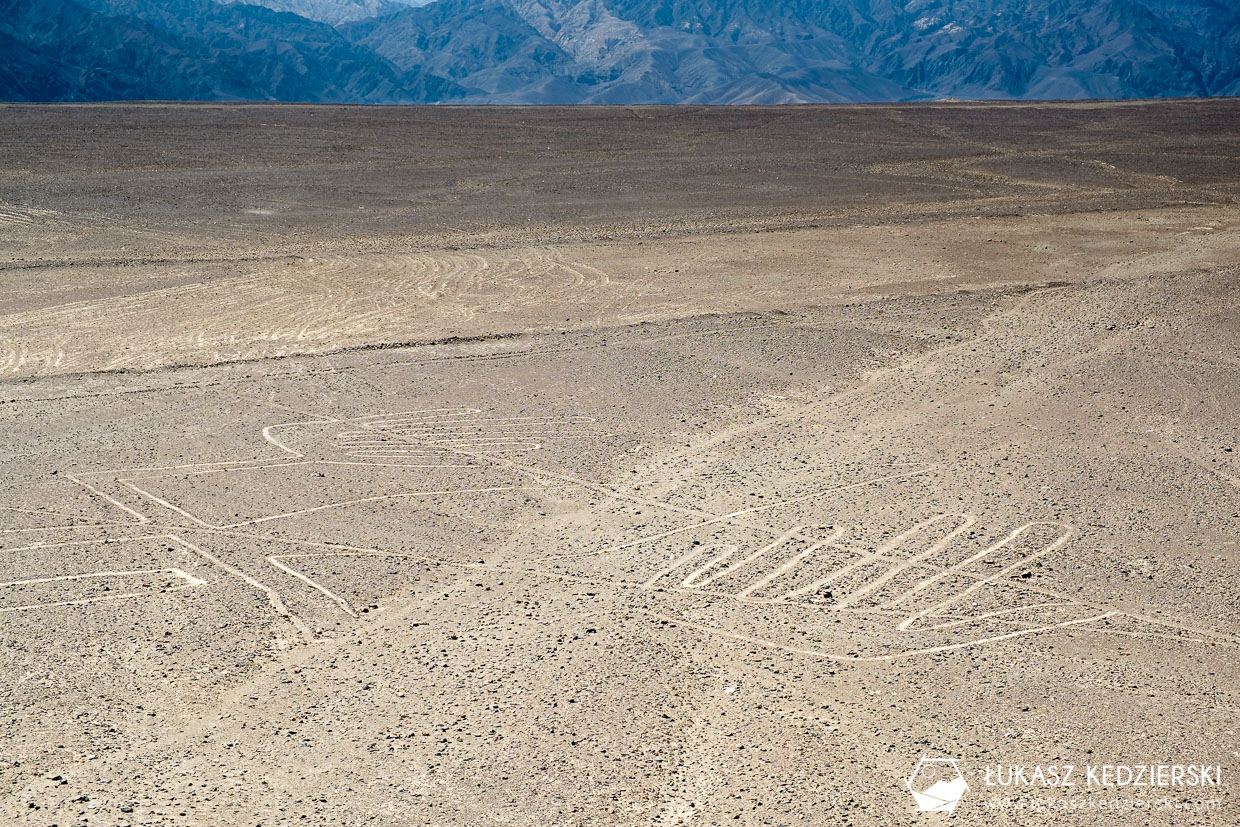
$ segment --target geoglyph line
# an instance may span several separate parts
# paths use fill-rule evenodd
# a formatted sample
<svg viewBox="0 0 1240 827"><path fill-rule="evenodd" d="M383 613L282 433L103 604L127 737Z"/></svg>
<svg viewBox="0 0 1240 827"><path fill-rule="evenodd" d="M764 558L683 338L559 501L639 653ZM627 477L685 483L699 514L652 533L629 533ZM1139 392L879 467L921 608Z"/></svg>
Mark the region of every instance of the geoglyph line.
<svg viewBox="0 0 1240 827"><path fill-rule="evenodd" d="M976 518L970 515L945 514L934 517L919 523L880 548L879 553L889 553L930 526L946 520L956 519L960 522L955 528L924 551L911 557L901 559L899 563L890 567L881 575L870 580L836 602L836 607L845 608L855 604L866 596L917 564L940 553L960 535L977 522Z"/></svg>
<svg viewBox="0 0 1240 827"><path fill-rule="evenodd" d="M27 604L8 607L0 607L0 613L7 613L73 605L86 605L92 603L153 596L159 593L171 593L205 585L205 581L176 567L169 568L102 571L91 572L80 574L30 578L0 583L0 589L18 586L65 582L100 580L107 578L116 578L167 573L186 581L181 585L163 589L158 592L148 591L141 591L104 595L93 597Z"/></svg>
<svg viewBox="0 0 1240 827"><path fill-rule="evenodd" d="M313 555L301 554L299 555L273 555L266 558L271 565L308 585L318 591L338 605L349 616L356 618L357 614L349 605L347 601L305 574L286 565L281 561ZM321 554L317 556L345 556L346 553Z"/></svg>
<svg viewBox="0 0 1240 827"><path fill-rule="evenodd" d="M1023 534L1037 526L1054 526L1064 529L1064 535L1045 551L1052 551L1060 547L1070 539L1073 533L1071 527L1060 524L1044 522L1030 522L1015 529L998 542L970 556L937 574L918 583L905 592L895 597L885 605L896 606L942 580L956 574L962 573L972 565L993 555L1013 542Z"/></svg>
<svg viewBox="0 0 1240 827"><path fill-rule="evenodd" d="M813 493L738 510L655 534L608 546L598 550L563 556L556 559L573 559L610 553L623 550L712 525L733 521L740 517L806 501L831 493L865 487L883 482L906 479L926 474L933 470L933 465L914 471L874 478L858 482L837 485L818 490ZM696 514L705 513L695 509L679 509L673 506L644 498L631 497L617 493L616 497L651 504L657 504L665 508Z"/></svg>
<svg viewBox="0 0 1240 827"><path fill-rule="evenodd" d="M235 528L247 525L255 525L273 520L301 516L326 510L381 501L416 497L460 495L465 494L494 493L507 491L524 490L517 486L497 486L481 488L450 489L408 492L386 495L381 495L353 500L337 502L279 514L270 515L250 520L218 526L220 528Z"/></svg>
<svg viewBox="0 0 1240 827"><path fill-rule="evenodd" d="M134 517L140 523L145 523L149 522L149 518L137 511L129 507L90 484L71 474L66 474L69 479L83 487L91 493Z"/></svg>
<svg viewBox="0 0 1240 827"><path fill-rule="evenodd" d="M312 641L314 637L313 633L300 617L290 611L276 592L266 585L194 544L177 536L169 535L169 539L173 541L263 593L274 611L281 617L288 619L307 641Z"/></svg>
<svg viewBox="0 0 1240 827"><path fill-rule="evenodd" d="M186 580L189 586L198 586L205 585L204 581L178 568L170 567L167 568L98 571L71 575L62 575L23 579L5 582L0 582L0 588L23 585L95 579L100 578L163 573L169 573Z"/></svg>
<svg viewBox="0 0 1240 827"><path fill-rule="evenodd" d="M788 605L795 598L810 595L844 576L875 565L882 566L881 574L871 574L857 587L833 603L813 603L811 609L829 612L857 612L887 619L894 631L912 634L960 629L988 622L1035 624L1031 627L996 635L973 636L958 643L914 648L907 652L872 657L839 655L815 650L789 648L777 642L733 633L693 621L657 615L651 616L751 643L839 660L889 660L910 655L947 651L1115 617L1125 617L1194 634L1199 642L1240 643L1236 638L1210 630L1199 629L1106 606L1096 606L1067 595L1024 584L1013 578L1035 561L1065 546L1074 534L1073 527L1058 523L1032 522L1019 526L997 541L951 565L937 566L930 562L977 522L968 514L943 514L921 521L873 551L862 554L805 585L771 597L755 599L752 595L804 566L814 549L837 544L839 534L780 559L772 550L804 535L805 528L794 528L738 563L708 579L704 574L741 553L735 544L716 544L700 547L662 567L640 587L645 590L659 589L659 582L691 567L704 556L710 558L670 587L670 591L724 597L748 605ZM955 607L989 587L1012 588L1040 596L1039 601L989 610L954 611ZM989 575L971 570L977 563L999 555L1034 529L1043 527L1057 529L1056 535L1027 550ZM777 559L774 565L759 571L747 585L727 593L708 588L712 582L768 555ZM933 571L894 597L870 608L857 606L905 573L928 568ZM914 554L897 554L901 546L936 524L954 521L956 526L928 548ZM902 608L914 599L951 578L964 578L971 582L921 608ZM1071 611L1083 616L1049 623L1035 617L1047 611ZM664 531L645 540L654 543L670 534ZM1023 612L1036 616L1027 620L1015 617ZM942 622L913 626L928 618Z"/></svg>
<svg viewBox="0 0 1240 827"><path fill-rule="evenodd" d="M844 530L830 526L800 526L781 532L766 529L743 518L839 492L928 474L934 466L831 487L719 515L620 492L610 486L492 456L510 450L537 450L542 439L598 435L591 417L483 417L477 408L449 408L374 415L344 419L325 417L266 426L261 437L293 461L255 460L132 470L148 476L171 471L192 474L218 473L314 463L406 468L415 466L378 462L344 462L314 455L325 438L314 430L339 425L345 429L335 435L335 444L363 461L449 455L482 461L529 476L540 482L559 479L625 502L645 504L698 518L689 524L594 551L554 558L567 560L620 551L728 522L746 530L767 532L774 538L744 557L739 546L718 544L698 549L666 565L636 589L652 591L660 580L707 557L681 578L673 590L728 597L746 605L783 605L819 611L885 613L896 631L911 634L946 631L983 623L1035 623L1034 627L875 657L836 655L809 650L803 653L843 660L883 660L962 648L1124 615L1219 640L1235 640L1225 636L1089 603L1013 581L1013 573L1066 544L1072 536L1071 526L1040 522L1026 523L993 544L950 565L930 563L977 522L970 514L941 514L922 521L872 551L810 577L810 583L760 598L783 578L793 582L814 563L814 552L837 546ZM494 493L525 489L517 485L404 492L347 500L217 526L135 484L132 476L113 479L146 500L178 514L209 531L270 540L274 538L234 531L240 528L335 508L409 497ZM266 563L323 595L349 616L358 616L347 600L289 563L296 559L313 556L386 556L446 563L432 558L324 543L330 554L268 555ZM996 585L1041 594L1039 602L960 615L958 604ZM1059 535L984 578L969 567L999 554L1038 527L1059 527ZM178 537L181 544L264 593L278 615L288 618L307 639L314 637L303 621L286 607L273 589ZM878 568L831 605L802 603L798 600L818 592L830 583L863 572L869 565ZM715 584L776 556L780 558L728 593L718 591ZM913 608L911 604L956 577L973 581L925 607ZM143 523L151 519L88 483L100 475L71 479ZM1020 619L1019 613L1078 610L1089 615L1050 623ZM528 568L458 564L462 567L568 577L567 573ZM893 597L879 598L883 590L909 574L919 575L931 571ZM700 625L713 633L796 652L801 650ZM935 541L915 554L896 553L922 535ZM860 606L877 598L884 600L876 610ZM310 429L297 438L283 432L294 428ZM826 538L811 536L824 528L832 531ZM628 590L635 586L621 582L614 585ZM945 535L930 534L939 528L948 529ZM927 619L938 624L912 626ZM785 556L779 550L796 543Z"/></svg>
<svg viewBox="0 0 1240 827"><path fill-rule="evenodd" d="M411 324L429 335L437 327L432 320L474 319L480 312L503 312L526 306L538 295L554 295L558 300L605 307L613 297L606 274L594 267L562 260L555 249L531 248L507 253L493 251L380 254L289 261L285 267L144 292L138 295L79 302L6 316L11 335L0 339L0 371L54 372L69 369L113 369L128 366L152 367L169 362L196 364L324 350L408 333ZM0 225L56 221L50 211L0 206ZM160 329L163 348L139 341L132 331Z"/></svg>
<svg viewBox="0 0 1240 827"><path fill-rule="evenodd" d="M665 623L686 627L732 640L784 651L792 654L841 662L887 662L920 655L932 654L974 647L1073 626L1104 620L1120 612L1110 611L1095 615L1037 627L1012 631L1004 634L949 644L938 645L889 654L867 656L838 654L815 649L788 646L757 637L725 631L683 618L679 618L644 610L637 610L642 614Z"/></svg>
<svg viewBox="0 0 1240 827"><path fill-rule="evenodd" d="M1066 530L1058 539L1036 551L1029 553L991 575L973 583L960 592L944 600L911 615L901 622L898 627L901 631L906 630L920 619L939 612L945 607L960 602L988 585L1010 578L1012 574L1033 562L1065 545L1072 536L1073 530L1067 526L1063 526ZM1007 544L1014 538L1034 525L1030 523L1018 529L994 547L984 550L988 553ZM940 578L948 575L944 573Z"/></svg>

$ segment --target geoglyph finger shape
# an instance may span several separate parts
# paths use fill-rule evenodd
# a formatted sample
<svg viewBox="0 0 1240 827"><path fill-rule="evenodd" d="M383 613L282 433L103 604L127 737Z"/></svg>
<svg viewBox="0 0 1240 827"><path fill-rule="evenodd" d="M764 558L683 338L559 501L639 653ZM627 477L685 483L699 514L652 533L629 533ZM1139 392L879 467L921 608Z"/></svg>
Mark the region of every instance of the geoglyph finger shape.
<svg viewBox="0 0 1240 827"><path fill-rule="evenodd" d="M734 640L835 660L889 660L973 647L1074 627L1100 627L1122 618L1152 634L1172 635L1210 642L1226 641L1208 630L1153 628L1159 621L1084 602L1025 581L1032 566L1067 545L1075 533L1070 525L1050 522L1029 522L1003 532L981 533L981 521L972 514L936 514L919 521L871 549L850 548L843 527L818 525L796 526L764 540L762 531L750 530L749 542L737 542L734 530L729 544L686 533L678 538L685 551L644 581L641 609L658 621L686 626Z"/></svg>

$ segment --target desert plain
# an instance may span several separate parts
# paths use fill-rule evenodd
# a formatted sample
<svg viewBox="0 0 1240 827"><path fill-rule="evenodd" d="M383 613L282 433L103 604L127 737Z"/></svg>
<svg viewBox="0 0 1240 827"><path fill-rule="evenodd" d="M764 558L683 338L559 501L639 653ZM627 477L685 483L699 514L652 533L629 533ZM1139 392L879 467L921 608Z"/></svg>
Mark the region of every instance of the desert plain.
<svg viewBox="0 0 1240 827"><path fill-rule="evenodd" d="M387 108L242 105L0 105L0 823L19 825L1047 825L1240 823L1240 100L753 108ZM1091 787L1083 773L1091 765L1213 766L1218 784ZM969 787L950 813L917 810L920 759L949 760ZM989 767L1079 766L1078 786L997 785Z"/></svg>

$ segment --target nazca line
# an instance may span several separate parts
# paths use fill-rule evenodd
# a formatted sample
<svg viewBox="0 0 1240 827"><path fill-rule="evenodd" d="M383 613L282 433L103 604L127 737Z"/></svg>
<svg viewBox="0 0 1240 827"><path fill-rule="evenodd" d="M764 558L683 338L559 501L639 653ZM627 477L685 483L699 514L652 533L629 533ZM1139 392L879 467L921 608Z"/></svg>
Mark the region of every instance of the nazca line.
<svg viewBox="0 0 1240 827"><path fill-rule="evenodd" d="M0 583L0 589L13 586L117 577L152 574L168 573L185 580L185 584L162 590L169 593L204 585L204 581L176 567L165 568L91 572L87 573L24 579ZM39 603L0 608L0 613L4 613L72 605L84 605L98 602L150 596L152 592L129 592L120 594L45 603ZM52 545L43 547L51 548L56 546Z"/></svg>

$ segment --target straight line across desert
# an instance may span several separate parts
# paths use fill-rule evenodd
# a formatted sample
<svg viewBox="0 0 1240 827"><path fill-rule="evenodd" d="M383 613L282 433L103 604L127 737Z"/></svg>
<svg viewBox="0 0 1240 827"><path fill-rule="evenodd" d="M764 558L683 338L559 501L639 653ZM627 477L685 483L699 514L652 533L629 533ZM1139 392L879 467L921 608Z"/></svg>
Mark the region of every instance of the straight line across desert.
<svg viewBox="0 0 1240 827"><path fill-rule="evenodd" d="M386 108L236 104L0 105L0 825L1238 825L1240 806L1240 100L764 107Z"/></svg>

